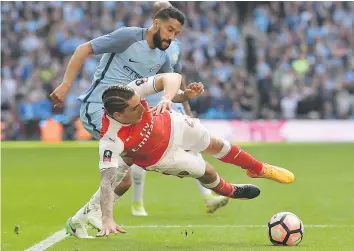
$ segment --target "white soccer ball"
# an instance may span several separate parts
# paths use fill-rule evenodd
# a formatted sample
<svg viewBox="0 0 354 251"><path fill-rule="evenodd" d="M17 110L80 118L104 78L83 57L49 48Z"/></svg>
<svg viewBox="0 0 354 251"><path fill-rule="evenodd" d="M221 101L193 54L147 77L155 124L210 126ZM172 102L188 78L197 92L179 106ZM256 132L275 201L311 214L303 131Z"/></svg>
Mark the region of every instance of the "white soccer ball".
<svg viewBox="0 0 354 251"><path fill-rule="evenodd" d="M304 226L301 220L295 214L288 212L282 212L278 213L271 217L268 224L268 233L270 241L275 245L282 245L291 246L298 245L302 241L304 233Z"/></svg>

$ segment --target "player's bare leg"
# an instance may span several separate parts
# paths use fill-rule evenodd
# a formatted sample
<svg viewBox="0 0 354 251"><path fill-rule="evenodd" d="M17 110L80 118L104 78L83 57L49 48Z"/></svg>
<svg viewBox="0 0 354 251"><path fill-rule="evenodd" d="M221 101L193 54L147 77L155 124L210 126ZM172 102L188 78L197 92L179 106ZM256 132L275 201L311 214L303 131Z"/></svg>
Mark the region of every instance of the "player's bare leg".
<svg viewBox="0 0 354 251"><path fill-rule="evenodd" d="M247 175L252 178L264 178L276 181L280 183L292 183L295 179L294 174L286 169L274 166L269 164L263 163L259 161L236 145L234 145L222 139L211 136L210 143L204 153L210 154L214 157L224 162L239 166L242 168L247 170Z"/></svg>
<svg viewBox="0 0 354 251"><path fill-rule="evenodd" d="M198 179L202 185L218 194L229 198L240 199L251 199L255 198L260 194L260 190L257 186L250 184L232 184L227 182L221 177L218 174L213 167L207 165L204 175Z"/></svg>
<svg viewBox="0 0 354 251"><path fill-rule="evenodd" d="M137 216L146 216L148 215L144 207L143 203L144 185L146 173L146 171L142 168L136 165L132 165L131 168L131 173L132 193L132 198L133 202L131 207L132 213L132 215Z"/></svg>
<svg viewBox="0 0 354 251"><path fill-rule="evenodd" d="M212 192L212 190L206 188L201 184L199 180L196 180L197 185L200 192L204 200L206 208L206 212L209 213L213 213L220 208L221 208L227 205L229 200L229 198L224 196L216 195ZM205 161L207 169L209 167L213 168L212 167L212 165L206 161Z"/></svg>
<svg viewBox="0 0 354 251"><path fill-rule="evenodd" d="M100 194L101 192L99 188L91 198L90 201L83 207L72 217L70 217L66 223L65 230L70 234L78 238L93 238L88 235L87 227L90 225L95 229L100 230L102 226L102 214L100 204ZM115 192L115 202L130 188L131 184L130 172L128 172L120 184L116 187Z"/></svg>

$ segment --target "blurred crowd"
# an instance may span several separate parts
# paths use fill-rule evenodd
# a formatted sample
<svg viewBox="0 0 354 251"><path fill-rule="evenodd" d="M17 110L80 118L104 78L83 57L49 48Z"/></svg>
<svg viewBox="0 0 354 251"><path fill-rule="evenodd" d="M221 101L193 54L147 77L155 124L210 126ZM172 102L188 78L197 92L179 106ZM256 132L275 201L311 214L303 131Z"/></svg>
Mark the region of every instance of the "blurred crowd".
<svg viewBox="0 0 354 251"><path fill-rule="evenodd" d="M179 38L182 43L183 71L188 81L202 81L207 88L203 96L191 102L192 111L201 118L216 119L289 119L302 118L345 119L353 117L354 105L354 2L289 2L264 4L255 6L244 20L240 20L238 6L233 2L173 2L186 16L186 24ZM85 63L62 108L53 108L48 96L60 82L69 59L76 48L80 44L124 26L134 26L149 27L151 23L152 2L2 2L1 7L1 112L1 120L6 126L7 139L25 138L29 139L38 137L34 133L42 121L52 117L69 127L79 116L80 103L76 98L91 85L91 81L100 56L90 57ZM255 38L256 60L254 73L245 67L245 61L248 56L242 30L245 20L251 20L252 27L257 34Z"/></svg>
<svg viewBox="0 0 354 251"><path fill-rule="evenodd" d="M259 6L253 10L254 26L266 37L262 41L258 41L256 54L257 60L256 70L257 86L260 97L259 104L259 115L266 118L284 118L288 119L301 118L342 119L353 118L354 112L354 2L287 2L281 3L272 1L269 5Z"/></svg>

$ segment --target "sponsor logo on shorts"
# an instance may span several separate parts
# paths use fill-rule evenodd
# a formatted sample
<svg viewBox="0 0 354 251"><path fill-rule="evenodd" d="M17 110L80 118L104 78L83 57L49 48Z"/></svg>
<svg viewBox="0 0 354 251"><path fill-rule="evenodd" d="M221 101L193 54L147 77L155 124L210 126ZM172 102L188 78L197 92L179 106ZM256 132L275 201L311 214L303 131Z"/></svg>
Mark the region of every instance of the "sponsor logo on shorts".
<svg viewBox="0 0 354 251"><path fill-rule="evenodd" d="M181 178L184 178L182 177L187 176L191 174L187 171L182 171L178 173L177 176Z"/></svg>
<svg viewBox="0 0 354 251"><path fill-rule="evenodd" d="M195 123L194 122L193 120L188 117L187 118L186 116L185 121L190 127L194 128Z"/></svg>

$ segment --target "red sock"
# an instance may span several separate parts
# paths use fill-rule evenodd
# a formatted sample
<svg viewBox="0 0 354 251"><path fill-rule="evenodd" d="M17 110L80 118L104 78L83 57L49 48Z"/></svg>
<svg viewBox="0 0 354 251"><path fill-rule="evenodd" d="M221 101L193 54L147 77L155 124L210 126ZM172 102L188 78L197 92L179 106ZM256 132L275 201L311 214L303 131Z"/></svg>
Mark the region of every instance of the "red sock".
<svg viewBox="0 0 354 251"><path fill-rule="evenodd" d="M223 162L233 164L239 166L244 169L248 169L257 174L260 174L264 165L261 162L257 160L249 154L236 145L231 145L231 149L227 155L219 159Z"/></svg>
<svg viewBox="0 0 354 251"><path fill-rule="evenodd" d="M232 184L231 184L227 182L222 178L220 176L220 181L218 185L215 187L210 189L212 190L216 193L223 196L233 198L233 194L235 191L235 189Z"/></svg>

